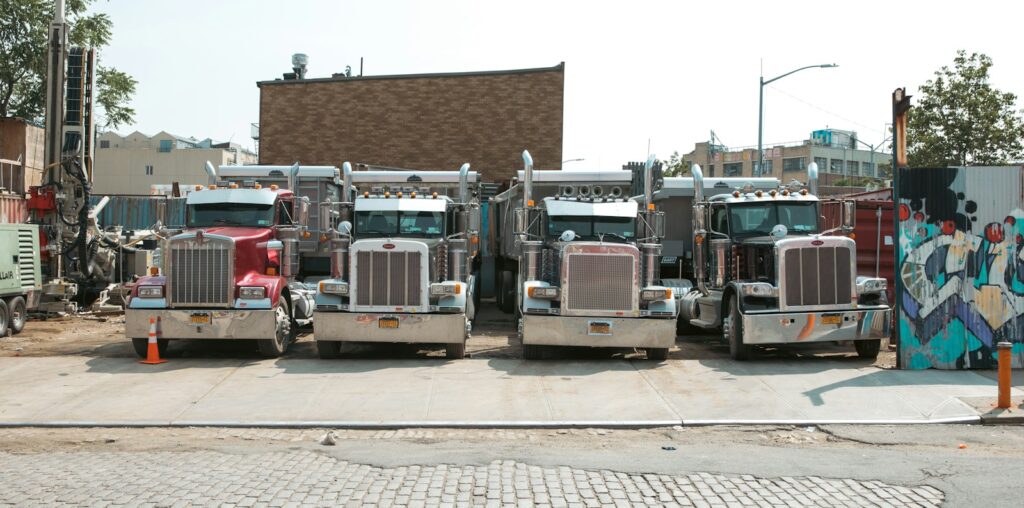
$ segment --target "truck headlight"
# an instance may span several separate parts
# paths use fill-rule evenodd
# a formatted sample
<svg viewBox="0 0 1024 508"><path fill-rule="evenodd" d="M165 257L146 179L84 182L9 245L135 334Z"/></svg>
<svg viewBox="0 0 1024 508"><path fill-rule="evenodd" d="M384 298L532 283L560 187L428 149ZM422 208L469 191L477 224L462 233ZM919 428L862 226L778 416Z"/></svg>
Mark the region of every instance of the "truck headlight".
<svg viewBox="0 0 1024 508"><path fill-rule="evenodd" d="M150 285L148 286L140 286L138 290L138 296L142 298L163 298L163 286L158 286Z"/></svg>
<svg viewBox="0 0 1024 508"><path fill-rule="evenodd" d="M857 288L858 294L873 293L879 293L885 291L887 287L887 281L883 278L862 278L857 281Z"/></svg>
<svg viewBox="0 0 1024 508"><path fill-rule="evenodd" d="M319 287L320 292L326 294L342 295L343 296L349 294L349 284L346 282L321 282Z"/></svg>
<svg viewBox="0 0 1024 508"><path fill-rule="evenodd" d="M530 298L545 299L559 299L560 291L558 287L545 287L536 286L528 288L528 295Z"/></svg>
<svg viewBox="0 0 1024 508"><path fill-rule="evenodd" d="M461 284L440 283L438 284L431 284L430 289L430 295L435 296L457 295L461 294Z"/></svg>
<svg viewBox="0 0 1024 508"><path fill-rule="evenodd" d="M239 299L261 299L265 298L266 294L266 287L246 287L244 286L239 288Z"/></svg>
<svg viewBox="0 0 1024 508"><path fill-rule="evenodd" d="M672 299L672 290L668 288L661 288L659 289L643 289L641 292L641 299L645 301L666 300Z"/></svg>
<svg viewBox="0 0 1024 508"><path fill-rule="evenodd" d="M742 285L742 291L745 296L765 298L770 298L777 297L778 295L777 289L772 285L768 283L751 283Z"/></svg>

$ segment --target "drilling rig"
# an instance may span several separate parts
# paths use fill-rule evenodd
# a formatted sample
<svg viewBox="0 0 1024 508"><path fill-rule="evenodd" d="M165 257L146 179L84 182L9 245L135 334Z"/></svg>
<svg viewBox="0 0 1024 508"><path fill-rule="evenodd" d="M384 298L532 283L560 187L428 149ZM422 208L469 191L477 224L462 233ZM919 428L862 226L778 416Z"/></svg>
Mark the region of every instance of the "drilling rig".
<svg viewBox="0 0 1024 508"><path fill-rule="evenodd" d="M64 16L65 0L56 0L53 20L49 28L46 91L44 172L41 185L30 188L28 204L31 222L39 224L42 274L44 279L42 311L75 311L78 304L89 304L108 283L115 257L113 251L118 248L116 236L106 236L96 227L95 218L106 199L91 209L90 196L95 138L94 91L96 72L96 51L92 48L70 47L68 43L69 27Z"/></svg>

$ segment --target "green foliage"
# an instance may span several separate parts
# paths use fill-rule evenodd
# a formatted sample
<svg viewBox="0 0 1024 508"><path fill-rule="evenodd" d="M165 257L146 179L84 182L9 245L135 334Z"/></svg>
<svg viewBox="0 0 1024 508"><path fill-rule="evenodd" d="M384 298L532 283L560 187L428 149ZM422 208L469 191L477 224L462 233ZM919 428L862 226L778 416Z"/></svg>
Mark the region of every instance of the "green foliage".
<svg viewBox="0 0 1024 508"><path fill-rule="evenodd" d="M45 112L45 79L47 70L48 32L53 15L53 2L49 0L2 0L0 7L0 117L17 116L41 122ZM97 79L97 102L102 110L99 114L105 117L104 126L114 128L132 122L135 111L128 106L135 91L136 81L126 74L115 69L98 66ZM73 46L89 46L98 49L110 43L113 23L108 15L103 13L86 14L86 10L95 0L67 0L66 5L66 18L70 27L69 44Z"/></svg>
<svg viewBox="0 0 1024 508"><path fill-rule="evenodd" d="M690 171L689 163L682 158L678 151L674 151L668 160L663 162L664 165L663 172L664 177L675 177L688 175Z"/></svg>
<svg viewBox="0 0 1024 508"><path fill-rule="evenodd" d="M908 161L911 167L936 167L978 165L998 165L1021 160L1024 156L1024 120L1020 111L1015 109L1016 94L995 89L989 82L989 69L994 65L990 57L977 53L968 54L961 49L954 60L954 69L944 66L935 73L935 78L921 86L917 103L908 114Z"/></svg>

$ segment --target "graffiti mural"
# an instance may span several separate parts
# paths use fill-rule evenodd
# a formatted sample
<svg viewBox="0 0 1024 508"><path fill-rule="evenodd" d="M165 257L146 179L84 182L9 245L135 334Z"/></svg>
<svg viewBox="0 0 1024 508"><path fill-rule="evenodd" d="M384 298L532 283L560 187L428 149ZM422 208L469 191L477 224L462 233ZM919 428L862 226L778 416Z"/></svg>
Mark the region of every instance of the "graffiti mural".
<svg viewBox="0 0 1024 508"><path fill-rule="evenodd" d="M1024 167L915 169L901 171L897 217L899 222L898 275L901 281L899 326L900 330L899 353L902 367L912 369L936 368L945 369L995 368L996 364L996 342L1005 341L1013 342L1014 367L1021 367L1024 350Z"/></svg>

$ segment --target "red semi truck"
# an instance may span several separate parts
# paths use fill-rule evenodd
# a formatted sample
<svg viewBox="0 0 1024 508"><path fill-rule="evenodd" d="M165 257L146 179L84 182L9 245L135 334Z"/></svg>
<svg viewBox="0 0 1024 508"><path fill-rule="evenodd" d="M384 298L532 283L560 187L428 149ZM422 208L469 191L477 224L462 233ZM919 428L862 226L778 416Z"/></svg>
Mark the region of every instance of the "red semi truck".
<svg viewBox="0 0 1024 508"><path fill-rule="evenodd" d="M293 193L297 179L304 175L331 188L341 184L338 169L322 167L301 168L297 164L291 168L269 167L245 167L250 178L240 176L233 181L219 180L213 166L207 166L213 184L190 193L186 200L188 226L181 232L169 232L160 249L162 268L137 281L126 309L126 332L139 356L146 355L150 318L159 318L162 338L158 342L160 349L165 349L169 339L256 339L260 354L269 357L281 356L294 339L297 325L311 321L315 282L305 283L304 278L316 279L303 265L311 263L299 243L313 237L308 227L309 198ZM288 189L272 184L264 186L259 181L283 176L288 171Z"/></svg>

